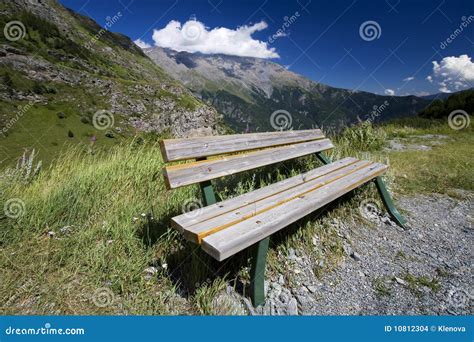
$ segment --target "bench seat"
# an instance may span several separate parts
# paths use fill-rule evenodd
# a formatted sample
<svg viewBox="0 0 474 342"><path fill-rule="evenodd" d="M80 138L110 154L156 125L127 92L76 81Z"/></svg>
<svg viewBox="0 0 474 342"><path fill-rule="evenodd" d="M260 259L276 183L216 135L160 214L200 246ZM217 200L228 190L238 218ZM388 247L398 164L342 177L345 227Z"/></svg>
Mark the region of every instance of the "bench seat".
<svg viewBox="0 0 474 342"><path fill-rule="evenodd" d="M379 163L368 161L363 161L353 158L346 158L244 194L227 200L223 201L177 216L172 219L173 224L183 235L187 240L200 244L205 251L217 260L221 261L258 242L365 183L379 176L387 170L387 166Z"/></svg>

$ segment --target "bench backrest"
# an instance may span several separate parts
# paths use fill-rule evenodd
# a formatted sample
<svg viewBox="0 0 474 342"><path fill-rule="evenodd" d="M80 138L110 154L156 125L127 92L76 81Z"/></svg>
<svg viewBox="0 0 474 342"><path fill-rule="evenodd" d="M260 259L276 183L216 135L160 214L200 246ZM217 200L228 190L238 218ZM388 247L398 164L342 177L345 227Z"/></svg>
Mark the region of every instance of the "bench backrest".
<svg viewBox="0 0 474 342"><path fill-rule="evenodd" d="M168 189L207 181L229 175L319 152L330 149L334 147L330 140L325 137L320 129L308 130L226 135L179 139L166 139L161 141L160 145L164 161L169 162L195 159L195 161L167 166L164 169L165 182Z"/></svg>

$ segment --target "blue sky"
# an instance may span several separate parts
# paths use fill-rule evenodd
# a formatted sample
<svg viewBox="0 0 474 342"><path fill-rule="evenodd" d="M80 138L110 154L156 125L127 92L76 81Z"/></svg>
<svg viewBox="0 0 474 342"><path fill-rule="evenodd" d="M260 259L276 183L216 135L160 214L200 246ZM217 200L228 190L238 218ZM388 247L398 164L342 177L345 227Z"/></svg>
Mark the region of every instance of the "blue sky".
<svg viewBox="0 0 474 342"><path fill-rule="evenodd" d="M216 28L235 30L239 27L258 24L258 28L251 35L250 53L264 53L280 56L272 60L316 81L336 87L361 90L382 94L406 95L411 94L421 95L459 90L474 87L474 1L445 1L389 0L385 1L345 0L318 1L314 0L283 1L259 0L158 0L106 0L102 1L80 0L60 0L64 5L92 18L102 25L119 12L121 16L109 29L128 35L134 40L139 39L151 45L157 44L152 35L155 30L161 30L174 20L183 24L189 21L197 21L205 25L206 37L210 38L199 45L214 48L229 48L230 53L239 50L248 42L220 43L218 31L208 34ZM162 31L158 41L178 44L167 31ZM283 34L276 34L285 27Z"/></svg>

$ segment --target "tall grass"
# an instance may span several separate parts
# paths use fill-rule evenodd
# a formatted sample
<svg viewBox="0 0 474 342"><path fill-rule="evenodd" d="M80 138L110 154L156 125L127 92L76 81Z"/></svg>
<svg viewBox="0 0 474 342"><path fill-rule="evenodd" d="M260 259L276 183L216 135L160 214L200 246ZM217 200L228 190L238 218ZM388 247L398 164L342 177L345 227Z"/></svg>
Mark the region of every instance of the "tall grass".
<svg viewBox="0 0 474 342"><path fill-rule="evenodd" d="M341 153L346 152L371 152L380 150L386 143L387 135L383 129L379 127L374 127L369 121L365 121L360 124L345 128L340 135L334 136L335 140L339 147L338 151Z"/></svg>
<svg viewBox="0 0 474 342"><path fill-rule="evenodd" d="M151 265L163 265L168 257L168 246L160 246L173 241L175 248L181 243L168 228L168 218L181 212L182 203L190 197L196 197L196 188L189 187L171 192L165 190L161 173L163 164L159 148L155 145L145 144L141 145L134 143L91 154L78 147L69 149L46 171L30 184L20 182L2 183L2 204L12 199L23 205L23 213L17 218L4 217L0 222L0 236L2 245L0 298L4 304L13 296L19 284L26 284L32 281L47 287L51 284L48 295L64 310L74 312L77 306L85 301L76 297L82 294L93 294L96 289L107 285L116 296L131 296L126 303L141 295L143 291L148 292L143 276L144 269ZM63 286L70 286L72 282L77 282L78 290L66 290ZM161 305L141 307L139 313L149 309L156 310ZM157 297L150 292L147 302L156 303ZM40 305L41 310L49 311L46 307ZM159 237L158 244L150 246ZM73 302L65 307L65 302Z"/></svg>

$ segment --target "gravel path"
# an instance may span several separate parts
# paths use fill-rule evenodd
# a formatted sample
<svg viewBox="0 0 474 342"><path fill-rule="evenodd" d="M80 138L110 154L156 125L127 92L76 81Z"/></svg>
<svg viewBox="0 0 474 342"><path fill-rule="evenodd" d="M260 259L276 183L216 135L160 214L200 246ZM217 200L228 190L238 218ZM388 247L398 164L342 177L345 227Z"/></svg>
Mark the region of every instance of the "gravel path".
<svg viewBox="0 0 474 342"><path fill-rule="evenodd" d="M247 299L243 299L250 314L350 315L410 315L473 314L474 292L473 253L474 230L472 226L474 201L471 193L462 192L465 199L459 200L443 195L418 195L414 197L403 197L398 200L398 205L409 219L409 229L405 230L385 219L374 225L349 226L342 223L338 225L339 235L344 237L345 260L333 271L325 274L318 280L312 273L311 260L295 251L290 256L289 261L297 274L296 281L292 280L290 286L283 274L267 282L267 300L265 306L255 309L250 306Z"/></svg>

